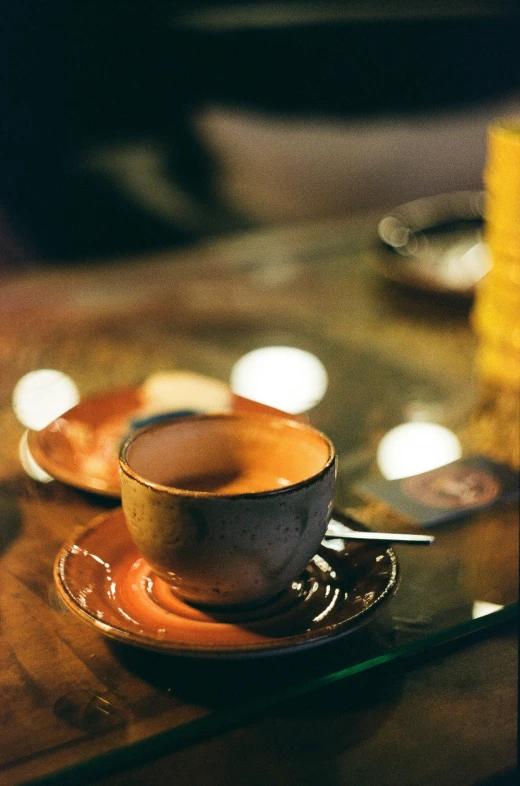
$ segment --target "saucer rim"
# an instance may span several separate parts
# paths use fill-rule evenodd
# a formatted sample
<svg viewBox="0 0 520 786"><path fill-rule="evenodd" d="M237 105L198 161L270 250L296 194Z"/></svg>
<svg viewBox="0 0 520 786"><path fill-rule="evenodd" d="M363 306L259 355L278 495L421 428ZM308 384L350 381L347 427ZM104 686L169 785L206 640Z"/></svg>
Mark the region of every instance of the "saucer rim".
<svg viewBox="0 0 520 786"><path fill-rule="evenodd" d="M39 430L28 428L26 432L27 436L27 446L32 457L39 467L55 480L78 490L113 500L118 500L121 496L120 483L116 484L100 476L95 476L70 467L65 463L57 462L42 445L42 440L47 432L61 418L67 418L86 407L90 407L97 402L106 402L110 403L126 397L136 402L139 398L142 385L118 387L96 392L83 398L73 407ZM272 407L243 397L230 391L232 406L232 412L248 412L255 411L259 413L270 414L305 423L307 419L296 415L292 415ZM138 409L137 402L136 406L129 407L122 412L130 415ZM122 434L122 441L126 437Z"/></svg>
<svg viewBox="0 0 520 786"><path fill-rule="evenodd" d="M276 638L266 636L266 641L247 644L214 645L201 643L195 646L181 642L163 641L148 635L126 630L122 627L104 622L81 607L68 587L65 577L65 565L77 541L119 514L125 516L119 507L97 515L84 527L68 538L60 548L54 561L53 572L54 583L60 598L68 609L80 619L109 638L121 643L160 653L195 658L215 659L228 658L240 658L281 654L323 644L353 632L372 619L384 603L394 595L400 583L400 570L398 560L392 547L381 548L391 561L391 572L384 588L368 607L362 609L343 623L329 624L314 630ZM373 544L362 544L359 548L373 548ZM333 511L334 518L343 517L339 512ZM349 524L355 523L348 519Z"/></svg>
<svg viewBox="0 0 520 786"><path fill-rule="evenodd" d="M78 490L115 500L120 498L120 489L103 478L85 474L49 460L48 454L42 449L38 439L39 431L27 430L27 444L31 455L40 468L50 475L52 479Z"/></svg>
<svg viewBox="0 0 520 786"><path fill-rule="evenodd" d="M90 407L97 402L115 401L126 397L135 401L139 396L140 386L126 386L98 392L81 399L77 404L39 430L27 429L27 443L29 451L37 464L55 480L82 491L113 499L120 499L120 486L102 477L82 472L56 460L43 447L42 440L49 429L55 425L60 419L69 418L86 407ZM128 414L134 411L134 407L128 407ZM88 423L87 419L79 418Z"/></svg>

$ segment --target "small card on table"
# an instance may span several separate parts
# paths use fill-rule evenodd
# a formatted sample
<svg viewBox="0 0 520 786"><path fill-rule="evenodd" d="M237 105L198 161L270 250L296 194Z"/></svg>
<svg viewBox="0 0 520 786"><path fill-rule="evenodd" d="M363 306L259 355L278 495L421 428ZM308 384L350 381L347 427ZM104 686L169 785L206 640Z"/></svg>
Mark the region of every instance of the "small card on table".
<svg viewBox="0 0 520 786"><path fill-rule="evenodd" d="M458 518L466 514L490 507L519 496L519 473L508 467L494 462L483 457L471 457L461 459L427 472L398 480L372 479L368 478L359 482L355 487L355 491L365 498L380 500L398 513L422 527L427 527Z"/></svg>

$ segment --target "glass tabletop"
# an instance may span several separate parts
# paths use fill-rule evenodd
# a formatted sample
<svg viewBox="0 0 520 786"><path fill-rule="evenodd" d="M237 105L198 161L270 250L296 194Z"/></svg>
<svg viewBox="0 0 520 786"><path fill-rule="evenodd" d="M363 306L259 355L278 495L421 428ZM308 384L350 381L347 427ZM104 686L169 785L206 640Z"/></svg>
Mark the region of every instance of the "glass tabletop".
<svg viewBox="0 0 520 786"><path fill-rule="evenodd" d="M398 591L367 624L340 639L261 658L203 660L148 651L106 638L72 616L59 602L52 581L52 563L60 545L74 528L86 525L94 515L118 505L55 481L45 485L4 471L0 498L4 537L4 667L10 678L6 707L22 709L5 729L1 771L8 782L63 782L134 763L241 723L266 707L396 659L489 630L518 614L518 510L516 501L479 511L428 530L436 536L434 546L394 545L401 577ZM223 309L203 309L188 322L172 310L150 311L136 327L129 319L82 325L75 332L59 324L32 347L22 338L6 387L31 368L58 368L75 379L83 396L137 382L161 368L185 368L227 381L237 361L252 349L269 346L300 347L318 357L327 370L328 387L321 401L307 413L312 424L326 432L337 446L339 466L335 505L339 511L353 511L373 529L418 531L413 525L369 504L355 490L360 478L381 476L376 453L382 437L399 424L421 418L442 425L460 435L465 452L471 447L465 435L479 394L472 373L473 344L464 307L425 302L385 289L365 264L358 247L346 233L344 243L329 244L327 253L310 252L295 270L289 258L273 275L272 266L257 260L229 270L230 290L222 285L222 273L207 275L207 297L233 291ZM22 430L14 427L6 395L3 416L10 429L2 458L5 467Z"/></svg>

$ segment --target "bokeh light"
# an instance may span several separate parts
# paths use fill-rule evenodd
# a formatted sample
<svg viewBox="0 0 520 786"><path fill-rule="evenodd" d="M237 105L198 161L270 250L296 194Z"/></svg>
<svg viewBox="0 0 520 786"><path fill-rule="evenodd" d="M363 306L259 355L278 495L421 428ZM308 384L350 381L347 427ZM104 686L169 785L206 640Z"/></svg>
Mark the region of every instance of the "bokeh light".
<svg viewBox="0 0 520 786"><path fill-rule="evenodd" d="M408 422L400 425L392 429L383 437L378 446L377 453L377 464L382 475L390 480L408 477L435 469L460 458L462 454L460 442L455 434L447 428L438 424L426 422Z"/></svg>
<svg viewBox="0 0 520 786"><path fill-rule="evenodd" d="M479 618L496 612L504 608L504 606L493 603L485 601L477 601L479 600L473 602L472 615L473 619Z"/></svg>
<svg viewBox="0 0 520 786"><path fill-rule="evenodd" d="M12 395L12 405L17 418L25 427L39 431L79 402L79 392L73 380L62 372L51 369L40 369L28 373L17 382Z"/></svg>
<svg viewBox="0 0 520 786"><path fill-rule="evenodd" d="M292 414L302 413L312 408L323 398L328 386L328 377L325 367L317 357L307 351L287 346L271 346L257 349L243 356L235 365L232 371L230 383L234 393Z"/></svg>

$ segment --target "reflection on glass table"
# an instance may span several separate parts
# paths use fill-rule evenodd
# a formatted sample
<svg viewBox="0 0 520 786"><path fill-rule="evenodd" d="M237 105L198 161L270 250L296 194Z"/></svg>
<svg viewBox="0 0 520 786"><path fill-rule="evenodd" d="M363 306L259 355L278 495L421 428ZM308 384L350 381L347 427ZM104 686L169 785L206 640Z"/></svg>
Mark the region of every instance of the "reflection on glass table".
<svg viewBox="0 0 520 786"><path fill-rule="evenodd" d="M326 639L314 648L295 646L276 656L232 659L183 657L149 650L105 637L64 608L50 581L53 559L76 525L83 528L101 511L111 511L119 502L85 493L56 480L39 485L18 478L11 486L6 482L5 521L15 521L8 509L8 494L13 492L24 515L20 538L2 556L7 568L4 574L12 583L2 627L33 674L51 686L36 696L20 690L29 718L45 719L41 726L49 736L25 734L20 725L9 728L10 742L3 761L36 763L48 771L70 764L76 779L109 765L122 766L129 758L156 755L172 746L205 737L231 723L240 723L261 708L410 654L427 651L438 644L492 629L518 612L518 512L515 502L475 513L435 527L435 543L426 549L396 543L392 549L399 567L400 583L396 593L362 626L337 639ZM160 368L185 368L227 381L241 358L262 347L290 347L317 357L321 383L312 393L313 406L302 414L332 438L340 458L335 504L338 511L351 511L364 526L385 531L418 531L374 503L368 506L354 491L359 479L393 474L401 459L399 442L389 465L377 461L382 439L404 424L434 424L436 438L442 433L440 461L455 456L459 445L447 433L455 434L464 453L466 446L463 437L473 392L457 382L448 385L449 375L429 374L378 349L386 339L379 322L370 337L335 332L338 310L329 321L321 310L315 320L288 313L284 295L283 319L202 319L183 331L151 319L138 335L124 326L85 328L76 343L68 343L66 361L58 363L66 332L57 329L53 345L42 349L38 359L41 369L61 368L81 390L83 403L94 393L141 381ZM344 276L344 265L331 260L331 297L335 288L333 275ZM389 298L378 305L377 318L394 307ZM25 562L29 553L33 562L29 581ZM116 360L127 358L128 378ZM92 368L100 367L99 376L91 382Z"/></svg>

